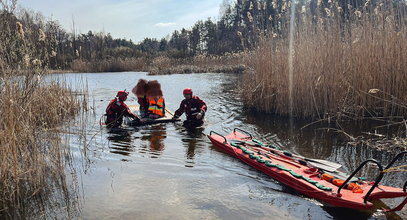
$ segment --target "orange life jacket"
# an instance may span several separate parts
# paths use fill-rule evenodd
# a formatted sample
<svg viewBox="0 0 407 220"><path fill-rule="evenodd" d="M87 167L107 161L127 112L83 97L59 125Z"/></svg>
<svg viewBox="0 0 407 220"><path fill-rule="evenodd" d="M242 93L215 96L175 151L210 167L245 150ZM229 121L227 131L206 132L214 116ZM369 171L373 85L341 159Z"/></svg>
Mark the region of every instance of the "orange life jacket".
<svg viewBox="0 0 407 220"><path fill-rule="evenodd" d="M152 97L148 98L148 104L149 104L148 108L148 112L151 114L155 114L161 117L163 117L165 115L164 102L164 98L161 96L160 96L157 101Z"/></svg>
<svg viewBox="0 0 407 220"><path fill-rule="evenodd" d="M333 184L339 187L345 182L344 180L335 178L334 176L325 173L322 175L322 179L332 183ZM357 183L349 183L343 188L350 190L352 190L353 193L363 193L363 191Z"/></svg>

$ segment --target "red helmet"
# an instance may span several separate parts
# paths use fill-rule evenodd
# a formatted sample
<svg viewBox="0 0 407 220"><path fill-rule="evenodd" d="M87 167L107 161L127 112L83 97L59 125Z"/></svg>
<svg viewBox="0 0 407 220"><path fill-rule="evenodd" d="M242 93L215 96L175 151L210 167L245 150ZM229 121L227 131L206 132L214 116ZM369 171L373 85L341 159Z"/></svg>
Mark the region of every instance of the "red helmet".
<svg viewBox="0 0 407 220"><path fill-rule="evenodd" d="M183 90L183 94L188 94L192 95L192 93L193 93L191 88L186 88Z"/></svg>
<svg viewBox="0 0 407 220"><path fill-rule="evenodd" d="M129 93L130 92L126 92L124 89L124 91L118 91L117 96L120 101L125 101L126 100Z"/></svg>

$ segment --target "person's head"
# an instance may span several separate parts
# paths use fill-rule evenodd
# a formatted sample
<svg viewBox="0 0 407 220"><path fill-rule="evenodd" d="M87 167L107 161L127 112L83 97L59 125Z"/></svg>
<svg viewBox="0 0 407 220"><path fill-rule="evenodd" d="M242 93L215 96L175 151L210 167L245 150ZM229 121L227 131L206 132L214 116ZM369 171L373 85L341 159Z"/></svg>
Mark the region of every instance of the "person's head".
<svg viewBox="0 0 407 220"><path fill-rule="evenodd" d="M137 84L132 90L133 93L138 97L144 97L146 95L148 88L148 81L144 79L139 79L139 80Z"/></svg>
<svg viewBox="0 0 407 220"><path fill-rule="evenodd" d="M192 93L193 95L192 89L188 88L186 88L183 90L183 94L186 100L187 99L191 99L192 97Z"/></svg>
<svg viewBox="0 0 407 220"><path fill-rule="evenodd" d="M120 101L124 101L126 100L129 93L124 90L125 91L118 91L117 96L116 96Z"/></svg>
<svg viewBox="0 0 407 220"><path fill-rule="evenodd" d="M147 96L150 97L154 97L163 96L163 94L162 92L160 83L156 80L151 80L153 81L148 81L147 85L148 87Z"/></svg>

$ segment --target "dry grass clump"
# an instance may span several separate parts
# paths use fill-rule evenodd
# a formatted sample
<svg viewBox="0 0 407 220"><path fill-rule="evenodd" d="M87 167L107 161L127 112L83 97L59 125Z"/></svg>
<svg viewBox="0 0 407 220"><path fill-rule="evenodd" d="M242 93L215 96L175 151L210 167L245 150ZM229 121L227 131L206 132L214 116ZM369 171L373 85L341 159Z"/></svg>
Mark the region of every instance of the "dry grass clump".
<svg viewBox="0 0 407 220"><path fill-rule="evenodd" d="M406 15L403 10L386 6L367 8L363 11L356 9L350 9L350 16L348 20L344 19L343 10L335 5L333 0L332 6L323 11L316 17L311 16L309 10L302 8L302 13L297 13L296 26L294 33L292 112L295 117L318 119L333 117L337 119L342 117L353 118L386 116L407 116L407 41ZM280 35L273 32L261 42L261 46L255 51L246 56L246 63L252 69L245 74L242 87L244 102L247 106L254 108L259 111L284 115L290 115L289 96L289 69L288 65L289 51L288 29Z"/></svg>
<svg viewBox="0 0 407 220"><path fill-rule="evenodd" d="M57 129L62 123L76 114L80 109L81 104L73 92L58 82L44 83L38 76L32 75L18 78L2 78L0 90L0 131L0 213L11 218L21 218L33 211L40 213L45 211L45 201L59 193L68 201L68 191L64 169L69 155L69 149L65 149L61 144Z"/></svg>

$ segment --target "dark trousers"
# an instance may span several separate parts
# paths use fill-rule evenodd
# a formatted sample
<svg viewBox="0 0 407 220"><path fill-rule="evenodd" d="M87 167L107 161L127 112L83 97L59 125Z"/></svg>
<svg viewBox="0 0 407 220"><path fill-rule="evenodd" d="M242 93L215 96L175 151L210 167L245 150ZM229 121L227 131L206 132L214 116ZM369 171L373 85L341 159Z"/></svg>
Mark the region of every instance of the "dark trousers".
<svg viewBox="0 0 407 220"><path fill-rule="evenodd" d="M189 120L185 120L183 123L184 127L189 128L195 128L203 125L204 121L203 123L203 120L191 119L187 119Z"/></svg>
<svg viewBox="0 0 407 220"><path fill-rule="evenodd" d="M117 117L110 117L108 116L105 122L107 128L118 128L122 125L123 119L123 117L115 118Z"/></svg>

